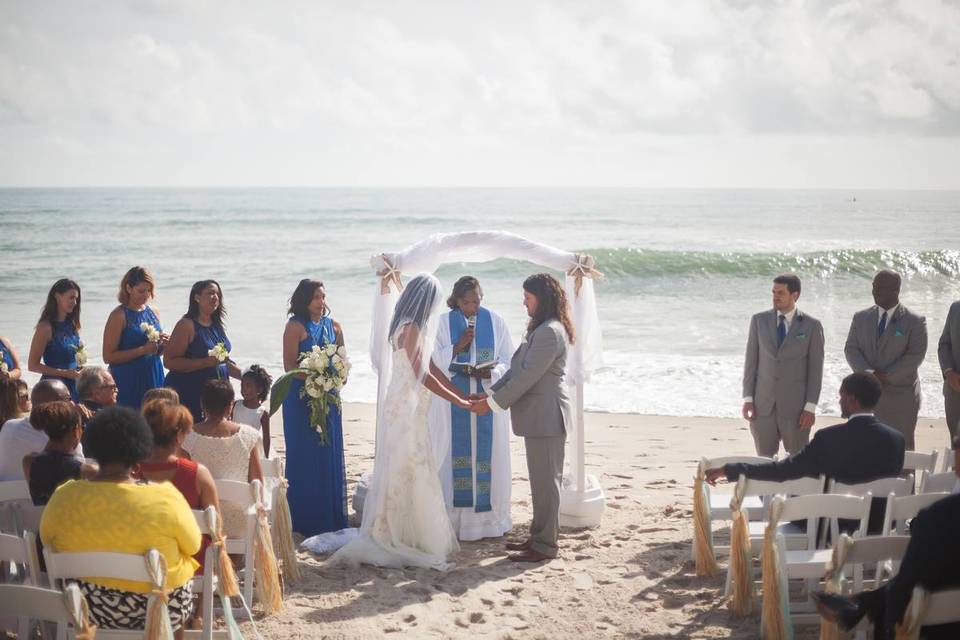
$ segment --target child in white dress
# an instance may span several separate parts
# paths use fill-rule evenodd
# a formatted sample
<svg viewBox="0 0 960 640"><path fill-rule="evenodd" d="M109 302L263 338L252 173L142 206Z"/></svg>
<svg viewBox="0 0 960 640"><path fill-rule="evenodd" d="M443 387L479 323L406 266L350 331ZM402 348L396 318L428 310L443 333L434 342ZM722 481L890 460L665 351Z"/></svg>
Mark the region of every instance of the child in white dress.
<svg viewBox="0 0 960 640"><path fill-rule="evenodd" d="M270 456L270 413L263 405L269 394L272 383L272 378L261 365L254 364L243 371L241 378L241 399L236 401L233 406L233 421L240 424L245 424L254 428L261 432L262 440L260 455L266 458Z"/></svg>
<svg viewBox="0 0 960 640"><path fill-rule="evenodd" d="M206 382L201 395L201 403L206 419L194 426L194 430L184 440L182 448L188 452L193 460L206 466L215 480L226 480L249 482L255 479L263 481L258 446L262 439L260 432L246 425L241 425L227 419L228 413L234 402L234 392L229 380L211 380ZM225 534L232 538L244 536L244 515L240 506L221 499Z"/></svg>

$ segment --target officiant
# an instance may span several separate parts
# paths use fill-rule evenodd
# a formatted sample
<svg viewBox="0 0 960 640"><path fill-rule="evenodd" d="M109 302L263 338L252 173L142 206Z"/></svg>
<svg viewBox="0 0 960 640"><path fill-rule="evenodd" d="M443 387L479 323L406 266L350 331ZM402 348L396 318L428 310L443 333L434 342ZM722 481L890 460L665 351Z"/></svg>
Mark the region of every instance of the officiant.
<svg viewBox="0 0 960 640"><path fill-rule="evenodd" d="M429 415L430 433L446 504L453 528L460 540L469 541L502 536L513 528L510 513L511 483L509 412L493 412L479 416L434 396ZM482 306L483 291L478 280L471 276L463 276L455 284L447 303L450 311L440 317L433 357L434 362L464 394L483 393L508 370L514 348L507 324L500 315Z"/></svg>

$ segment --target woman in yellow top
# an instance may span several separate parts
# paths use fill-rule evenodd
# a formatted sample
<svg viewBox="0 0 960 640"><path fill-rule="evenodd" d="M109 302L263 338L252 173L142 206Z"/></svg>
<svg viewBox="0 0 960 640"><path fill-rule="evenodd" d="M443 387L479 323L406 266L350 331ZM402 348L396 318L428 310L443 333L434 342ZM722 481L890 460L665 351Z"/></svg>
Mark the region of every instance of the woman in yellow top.
<svg viewBox="0 0 960 640"><path fill-rule="evenodd" d="M169 592L169 609L172 626L176 630L183 628L193 609L191 580L198 565L193 558L201 546L201 534L189 506L179 491L169 483L155 484L136 480L132 473L134 467L150 455L152 448L152 434L142 416L129 408L114 406L100 410L87 427L85 434L85 451L99 462L99 471L92 479L69 481L57 489L44 510L40 526L41 540L52 550L59 552L109 552L141 554L156 548L165 558L167 566L166 588ZM144 629L147 599L151 589L149 583L88 576L77 583L86 597L94 623L99 627L109 629Z"/></svg>

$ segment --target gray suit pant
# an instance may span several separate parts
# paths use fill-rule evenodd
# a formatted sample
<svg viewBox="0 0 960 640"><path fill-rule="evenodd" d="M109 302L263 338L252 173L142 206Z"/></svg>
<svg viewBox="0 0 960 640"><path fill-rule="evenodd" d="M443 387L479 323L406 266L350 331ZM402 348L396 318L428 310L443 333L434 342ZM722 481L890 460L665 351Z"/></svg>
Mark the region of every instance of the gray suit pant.
<svg viewBox="0 0 960 640"><path fill-rule="evenodd" d="M945 388L944 393L946 421L950 433L951 445L953 440L960 432L957 427L960 427L960 393L957 392L950 388Z"/></svg>
<svg viewBox="0 0 960 640"><path fill-rule="evenodd" d="M782 441L786 452L791 455L796 454L808 443L810 436L810 429L800 429L798 425L800 414L788 417L779 416L775 407L771 414L764 416L756 416L754 420L750 422L750 430L754 439L757 455L771 457L778 453L780 440Z"/></svg>
<svg viewBox="0 0 960 640"><path fill-rule="evenodd" d="M532 499L533 517L530 529L531 548L540 553L555 558L558 554L559 514L561 481L563 472L565 436L551 436L549 437L525 437L526 458Z"/></svg>

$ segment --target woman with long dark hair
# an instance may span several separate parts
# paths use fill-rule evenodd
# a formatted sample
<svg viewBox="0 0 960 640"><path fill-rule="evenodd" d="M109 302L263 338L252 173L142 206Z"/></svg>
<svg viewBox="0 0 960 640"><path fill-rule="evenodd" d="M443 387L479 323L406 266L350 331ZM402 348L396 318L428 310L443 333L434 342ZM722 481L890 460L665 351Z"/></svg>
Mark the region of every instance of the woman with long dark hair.
<svg viewBox="0 0 960 640"><path fill-rule="evenodd" d="M78 401L76 383L82 363L86 357L85 353L78 358L78 352L82 352L83 346L80 336L81 291L79 285L71 279L63 278L54 283L49 292L34 333L28 358L28 370L41 374L41 379L54 378L62 380L69 390L74 401Z"/></svg>
<svg viewBox="0 0 960 640"><path fill-rule="evenodd" d="M178 392L181 403L189 409L196 423L202 421L201 394L205 381L212 379L240 378L241 371L230 358L222 362L210 352L220 345L227 354L231 351L232 346L225 332L224 321L226 314L221 287L217 281L210 279L196 282L191 289L188 302L188 311L176 325L164 350L163 362L169 372L164 383Z"/></svg>
<svg viewBox="0 0 960 640"><path fill-rule="evenodd" d="M510 409L514 433L524 438L533 509L533 518L528 539L520 542L506 544L508 549L521 552L511 557L515 561L538 562L555 558L558 552L559 506L566 434L572 425L570 404L564 381L567 345L576 339L565 292L559 282L550 274L540 273L528 277L523 284L523 300L530 318L525 339L512 358L510 370L490 388L490 394L472 408L478 413Z"/></svg>
<svg viewBox="0 0 960 640"><path fill-rule="evenodd" d="M148 303L155 295L155 281L150 271L142 267L136 266L127 271L121 281L117 297L119 304L110 314L104 329L103 344L103 360L107 365L118 389L117 403L139 410L145 391L164 385L164 371L160 353L169 338L162 330L158 314Z"/></svg>
<svg viewBox="0 0 960 640"><path fill-rule="evenodd" d="M294 530L306 536L347 528L346 485L341 411L330 403L326 421L329 444L321 445L319 436L310 423L309 397L300 398L304 380L294 379L283 404L283 419L286 456L285 474L289 482L288 497ZM326 290L320 280L302 279L290 298L287 323L283 335L283 358L285 371L297 368L301 353L308 352L315 346L325 347L329 344L344 345L343 329L333 317L326 302Z"/></svg>

